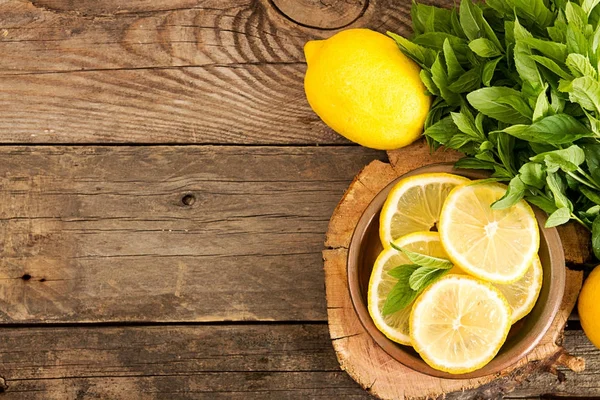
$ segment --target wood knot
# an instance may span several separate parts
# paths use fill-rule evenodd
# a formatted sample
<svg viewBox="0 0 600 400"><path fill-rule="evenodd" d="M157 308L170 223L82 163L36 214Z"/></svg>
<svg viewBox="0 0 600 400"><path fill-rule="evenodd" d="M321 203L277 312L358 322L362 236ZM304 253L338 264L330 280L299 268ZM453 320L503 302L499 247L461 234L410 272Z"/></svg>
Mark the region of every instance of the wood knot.
<svg viewBox="0 0 600 400"><path fill-rule="evenodd" d="M369 0L357 0L353 1L341 0L271 0L272 5L284 16L291 21L297 24L305 27L329 30L333 30L346 27L354 22L363 15L369 4Z"/></svg>
<svg viewBox="0 0 600 400"><path fill-rule="evenodd" d="M191 206L196 202L196 198L194 194L187 194L183 196L181 200L182 204L186 206Z"/></svg>

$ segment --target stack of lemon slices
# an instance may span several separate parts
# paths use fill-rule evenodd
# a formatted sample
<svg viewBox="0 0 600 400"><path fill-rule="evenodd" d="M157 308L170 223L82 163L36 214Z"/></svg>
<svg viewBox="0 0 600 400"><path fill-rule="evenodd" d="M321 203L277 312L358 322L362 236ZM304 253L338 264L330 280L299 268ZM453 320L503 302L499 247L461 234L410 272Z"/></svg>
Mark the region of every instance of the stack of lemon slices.
<svg viewBox="0 0 600 400"><path fill-rule="evenodd" d="M506 193L506 186L495 182L470 180L453 174L435 173L414 176L402 180L391 191L380 214L380 236L384 248L375 262L369 284L368 301L369 312L376 326L390 339L401 344L413 346L427 364L439 370L455 374L467 373L479 369L493 359L505 341L511 325L528 314L536 303L542 284L542 266L538 257L539 233L536 219L530 206L522 200L510 208L499 210L490 207ZM389 294L398 282L391 270L410 266L411 262L406 254L398 249L449 260L454 264L450 272L429 285L409 305L398 311L386 314L383 310Z"/></svg>

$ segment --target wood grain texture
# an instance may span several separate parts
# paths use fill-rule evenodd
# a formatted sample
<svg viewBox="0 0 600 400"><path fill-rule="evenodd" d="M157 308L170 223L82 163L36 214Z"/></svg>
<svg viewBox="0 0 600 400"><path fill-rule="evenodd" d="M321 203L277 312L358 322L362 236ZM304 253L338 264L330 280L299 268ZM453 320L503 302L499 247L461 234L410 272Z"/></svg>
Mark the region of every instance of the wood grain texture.
<svg viewBox="0 0 600 400"><path fill-rule="evenodd" d="M417 143L389 154L391 164L374 161L365 167L354 179L334 212L330 221L326 238L327 249L323 251L329 328L332 342L342 369L346 371L363 387L381 399L417 399L442 397L449 393L471 391L471 395L478 398L489 398L513 390L517 384L536 371L555 370L560 364L580 372L585 367L585 360L569 355L560 345L564 326L575 304L582 283L583 273L567 270L565 293L560 310L549 330L531 353L514 365L494 375L471 379L444 379L432 377L409 369L390 356L376 344L359 321L351 301L348 286L347 268L348 250L354 227L373 198L396 177L408 171L430 163L431 157L423 143ZM432 157L438 157L441 162L454 153L434 153Z"/></svg>
<svg viewBox="0 0 600 400"><path fill-rule="evenodd" d="M95 398L130 399L293 399L369 399L373 398L340 369L331 346L326 325L273 325L206 326L80 327L76 329L59 327L2 329L0 345L0 381L4 380L4 398L21 400L26 399L67 400ZM593 372L577 374L563 370L564 380L561 384L555 375L536 373L510 393L510 398L534 397L543 394L565 395L577 393L583 396L600 396L600 386ZM600 368L600 353L591 346L581 331L567 331L563 344L570 353L586 357L591 370ZM464 400L476 398L473 392L447 395L450 400Z"/></svg>
<svg viewBox="0 0 600 400"><path fill-rule="evenodd" d="M357 147L298 148L276 147L168 147L0 147L0 239L0 322L166 321L265 320L326 320L320 252L329 217L352 177L365 163L384 154ZM195 197L188 206L182 200L187 194Z"/></svg>
<svg viewBox="0 0 600 400"><path fill-rule="evenodd" d="M410 2L389 0L352 2L304 0L300 2L256 0L214 0L199 2L187 0L139 1L2 0L0 4L0 125L2 143L213 143L280 144L349 143L325 126L309 107L303 89L304 64L303 45L307 40L328 37L337 32L330 29L341 21L349 27L369 27L381 32L390 30L408 35ZM439 0L437 4L451 4L446 0Z"/></svg>

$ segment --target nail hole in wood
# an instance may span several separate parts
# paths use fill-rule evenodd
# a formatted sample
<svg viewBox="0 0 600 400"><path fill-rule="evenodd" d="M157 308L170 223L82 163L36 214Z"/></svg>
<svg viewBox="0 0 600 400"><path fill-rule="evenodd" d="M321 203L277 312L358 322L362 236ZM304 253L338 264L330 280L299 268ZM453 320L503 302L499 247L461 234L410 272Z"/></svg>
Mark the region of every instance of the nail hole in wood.
<svg viewBox="0 0 600 400"><path fill-rule="evenodd" d="M45 278L41 278L39 281L43 283L44 282L47 280Z"/></svg>
<svg viewBox="0 0 600 400"><path fill-rule="evenodd" d="M195 203L196 199L196 197L192 194L187 194L182 197L182 203L187 206L191 206Z"/></svg>
<svg viewBox="0 0 600 400"><path fill-rule="evenodd" d="M22 277L23 280L27 281L31 279L31 275L29 274L24 274Z"/></svg>

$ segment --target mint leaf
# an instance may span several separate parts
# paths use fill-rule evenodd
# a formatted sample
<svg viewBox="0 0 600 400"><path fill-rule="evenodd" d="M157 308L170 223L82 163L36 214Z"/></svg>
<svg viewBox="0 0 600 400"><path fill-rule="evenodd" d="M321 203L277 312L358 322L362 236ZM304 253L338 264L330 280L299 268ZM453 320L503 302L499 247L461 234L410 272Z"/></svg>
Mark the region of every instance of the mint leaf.
<svg viewBox="0 0 600 400"><path fill-rule="evenodd" d="M532 119L533 111L527 102L525 101L521 95L512 94L505 96L496 99L497 103L506 105L511 107L517 111L529 121Z"/></svg>
<svg viewBox="0 0 600 400"><path fill-rule="evenodd" d="M456 36L447 33L441 32L429 32L417 36L412 39L412 42L418 45L440 51L443 49L443 45L445 41L449 41L453 47L463 50L459 54L465 53L468 49L466 41Z"/></svg>
<svg viewBox="0 0 600 400"><path fill-rule="evenodd" d="M542 153L530 158L531 161L539 163L545 163L549 172L556 172L559 168L566 172L576 171L581 164L585 162L585 153L578 145L571 145L569 148Z"/></svg>
<svg viewBox="0 0 600 400"><path fill-rule="evenodd" d="M484 38L479 38L470 42L468 46L474 53L481 57L488 58L496 57L501 55L500 51L491 40Z"/></svg>
<svg viewBox="0 0 600 400"><path fill-rule="evenodd" d="M600 205L595 205L586 210L585 213L588 217L590 217L594 218L600 214Z"/></svg>
<svg viewBox="0 0 600 400"><path fill-rule="evenodd" d="M498 99L506 98L504 99L518 98L521 96L520 92L510 88L502 87L487 87L473 91L467 95L467 99L472 106L480 112L487 116L509 124L525 124L530 122L530 119L526 117L510 105L499 102Z"/></svg>
<svg viewBox="0 0 600 400"><path fill-rule="evenodd" d="M586 57L580 54L572 53L567 56L565 63L569 69L572 75L576 77L580 77L587 76L597 79L597 72L595 68L591 65L590 60ZM567 77L562 79L568 79Z"/></svg>
<svg viewBox="0 0 600 400"><path fill-rule="evenodd" d="M579 189L585 197L597 205L600 205L600 193L588 188L585 186L581 186Z"/></svg>
<svg viewBox="0 0 600 400"><path fill-rule="evenodd" d="M454 123L451 117L449 116L434 124L428 128L424 131L424 135L433 139L442 144L446 144L456 135L460 132Z"/></svg>
<svg viewBox="0 0 600 400"><path fill-rule="evenodd" d="M436 95L440 95L439 90L433 81L431 73L425 69L421 69L420 74L420 78L423 83L429 92L431 94Z"/></svg>
<svg viewBox="0 0 600 400"><path fill-rule="evenodd" d="M502 56L495 59L487 62L484 65L482 73L482 81L484 85L489 87L491 85L491 81L493 77L496 70L498 63L502 60Z"/></svg>
<svg viewBox="0 0 600 400"><path fill-rule="evenodd" d="M567 25L565 21L561 21L557 19L553 27L546 28L551 39L556 42L562 43L566 43L566 33Z"/></svg>
<svg viewBox="0 0 600 400"><path fill-rule="evenodd" d="M536 62L532 56L533 54L529 46L522 42L518 41L513 50L516 69L521 79L535 87L543 87L544 82L537 67Z"/></svg>
<svg viewBox="0 0 600 400"><path fill-rule="evenodd" d="M547 198L540 196L527 196L525 199L530 203L538 207L544 211L549 214L553 213L557 208L554 202L551 200Z"/></svg>
<svg viewBox="0 0 600 400"><path fill-rule="evenodd" d="M513 172L512 160L514 156L513 154L515 141L513 137L502 132L498 132L497 139L498 155L507 171Z"/></svg>
<svg viewBox="0 0 600 400"><path fill-rule="evenodd" d="M568 1L565 8L565 15L567 19L568 24L573 25L578 28L583 29L587 24L587 18L588 14L577 4L570 1Z"/></svg>
<svg viewBox="0 0 600 400"><path fill-rule="evenodd" d="M483 30L478 21L479 20L478 15L481 11L477 6L473 4L471 0L461 0L459 9L460 23L463 30L468 39L472 41L480 37L480 35Z"/></svg>
<svg viewBox="0 0 600 400"><path fill-rule="evenodd" d="M453 82L448 85L449 90L455 93L462 93L469 92L476 89L480 87L481 79L481 67L476 67L463 74L457 79Z"/></svg>
<svg viewBox="0 0 600 400"><path fill-rule="evenodd" d="M503 17L506 15L514 15L514 12L512 6L505 0L487 0L486 5L497 11L499 15Z"/></svg>
<svg viewBox="0 0 600 400"><path fill-rule="evenodd" d="M529 55L529 58L547 69L562 79L569 80L573 79L573 77L553 60L547 57L538 55Z"/></svg>
<svg viewBox="0 0 600 400"><path fill-rule="evenodd" d="M550 58L556 61L560 62L564 62L567 56L567 47L565 44L539 39L532 37L526 37L517 41L517 44L521 42L527 45L532 49L539 51L542 55Z"/></svg>
<svg viewBox="0 0 600 400"><path fill-rule="evenodd" d="M418 294L417 292L411 289L407 282L398 281L398 283L392 288L387 297L381 312L383 316L389 315L399 311L403 309L412 303L416 298Z"/></svg>
<svg viewBox="0 0 600 400"><path fill-rule="evenodd" d="M592 227L592 245L593 251L595 255L599 260L600 258L600 216L597 216L594 220Z"/></svg>
<svg viewBox="0 0 600 400"><path fill-rule="evenodd" d="M451 269L454 265L448 260L444 259L430 256L414 252L397 246L392 242L390 242L391 247L395 249L404 253L408 257L410 261L422 267L429 267L443 269Z"/></svg>
<svg viewBox="0 0 600 400"><path fill-rule="evenodd" d="M450 91L448 87L450 85L447 73L441 60L441 56L439 54L431 67L432 79L436 85L439 89L441 97L450 105L458 105L460 102L460 98L457 94Z"/></svg>
<svg viewBox="0 0 600 400"><path fill-rule="evenodd" d="M397 279L402 279L411 274L417 269L421 267L415 264L404 264L399 266L398 266L391 269L387 272L388 274L389 275ZM412 272L409 272L410 269L412 269Z"/></svg>
<svg viewBox="0 0 600 400"><path fill-rule="evenodd" d="M467 108L462 108L460 113L452 112L451 115L453 121L460 131L475 139L485 140L484 132L479 132L472 115L465 109Z"/></svg>
<svg viewBox="0 0 600 400"><path fill-rule="evenodd" d="M560 91L568 93L571 101L580 104L583 108L600 113L600 83L590 76L585 76L574 79L569 83L563 83L559 88Z"/></svg>
<svg viewBox="0 0 600 400"><path fill-rule="evenodd" d="M415 44L401 36L387 31L387 35L394 39L399 47L403 52L405 54L423 68L430 69L434 62L436 58L436 53L434 50Z"/></svg>
<svg viewBox="0 0 600 400"><path fill-rule="evenodd" d="M594 180L596 184L600 184L600 143L593 144L589 143L585 143L582 147L586 156L586 164L590 172L590 174Z"/></svg>
<svg viewBox="0 0 600 400"><path fill-rule="evenodd" d="M553 212L548 218L545 224L545 228L549 228L564 224L570 220L571 214L571 210L567 207L562 207Z"/></svg>
<svg viewBox="0 0 600 400"><path fill-rule="evenodd" d="M531 38L532 37L531 33L522 26L517 18L514 23L514 38L516 42L513 50L515 65L517 71L520 77L524 82L528 82L532 87L542 87L544 84L543 80L540 74L535 61L531 58L532 52L530 46L523 42L523 39Z"/></svg>
<svg viewBox="0 0 600 400"><path fill-rule="evenodd" d="M461 169L477 169L490 170L494 170L494 163L489 162L476 159L469 157L461 158L461 159L455 163L455 167Z"/></svg>
<svg viewBox="0 0 600 400"><path fill-rule="evenodd" d="M591 137L593 133L569 114L556 114L538 120L530 125L514 125L504 129L503 131L520 139L535 143L546 143L555 145L571 143L584 137Z"/></svg>
<svg viewBox="0 0 600 400"><path fill-rule="evenodd" d="M600 2L600 0L583 0L581 7L586 14L587 15L589 16L591 12Z"/></svg>
<svg viewBox="0 0 600 400"><path fill-rule="evenodd" d="M427 32L438 31L452 33L452 27L450 19L451 15L451 11L447 9L427 5L413 2L411 10L411 15L415 34L419 34Z"/></svg>
<svg viewBox="0 0 600 400"><path fill-rule="evenodd" d="M458 60L456 55L449 41L445 40L443 44L443 50L444 58L446 62L448 77L452 81L456 79L464 73L465 71Z"/></svg>
<svg viewBox="0 0 600 400"><path fill-rule="evenodd" d="M420 292L440 278L447 274L451 270L445 269L441 269L429 267L421 267L414 271L410 277L409 282L410 288L416 291Z"/></svg>
<svg viewBox="0 0 600 400"><path fill-rule="evenodd" d="M536 100L536 103L532 118L534 122L548 115L550 111L550 104L546 95L547 85L539 94Z"/></svg>
<svg viewBox="0 0 600 400"><path fill-rule="evenodd" d="M491 208L495 210L505 209L511 207L520 201L524 196L526 188L524 184L521 180L519 176L515 176L517 177L512 178L508 186L508 188L504 196L492 204Z"/></svg>
<svg viewBox="0 0 600 400"><path fill-rule="evenodd" d="M546 6L543 0L510 0L510 2L515 9L518 16L524 18L532 24L536 24L543 28L544 28L550 25L554 19L554 14Z"/></svg>
<svg viewBox="0 0 600 400"><path fill-rule="evenodd" d="M565 100L553 88L551 91L551 107L554 113L557 114L562 113L564 112L565 104Z"/></svg>
<svg viewBox="0 0 600 400"><path fill-rule="evenodd" d="M587 39L584 35L579 28L569 24L566 29L566 39L567 49L568 53L578 53L587 56L588 44Z"/></svg>
<svg viewBox="0 0 600 400"><path fill-rule="evenodd" d="M418 266L413 266L410 265L406 266L398 267L394 269L394 277L398 278L398 281L389 293L382 309L382 315L390 315L404 308L414 301L418 293L410 288L409 281L410 277L415 270L419 268Z"/></svg>
<svg viewBox="0 0 600 400"><path fill-rule="evenodd" d="M572 206L570 202L564 192L565 190L564 184L559 176L555 173L547 173L546 179L548 187L552 193L554 197L555 204L557 208L567 208L571 209Z"/></svg>
<svg viewBox="0 0 600 400"><path fill-rule="evenodd" d="M546 177L546 173L543 168L541 164L533 162L530 162L523 164L519 170L519 176L522 182L529 186L531 186L542 190L546 183L545 179Z"/></svg>

